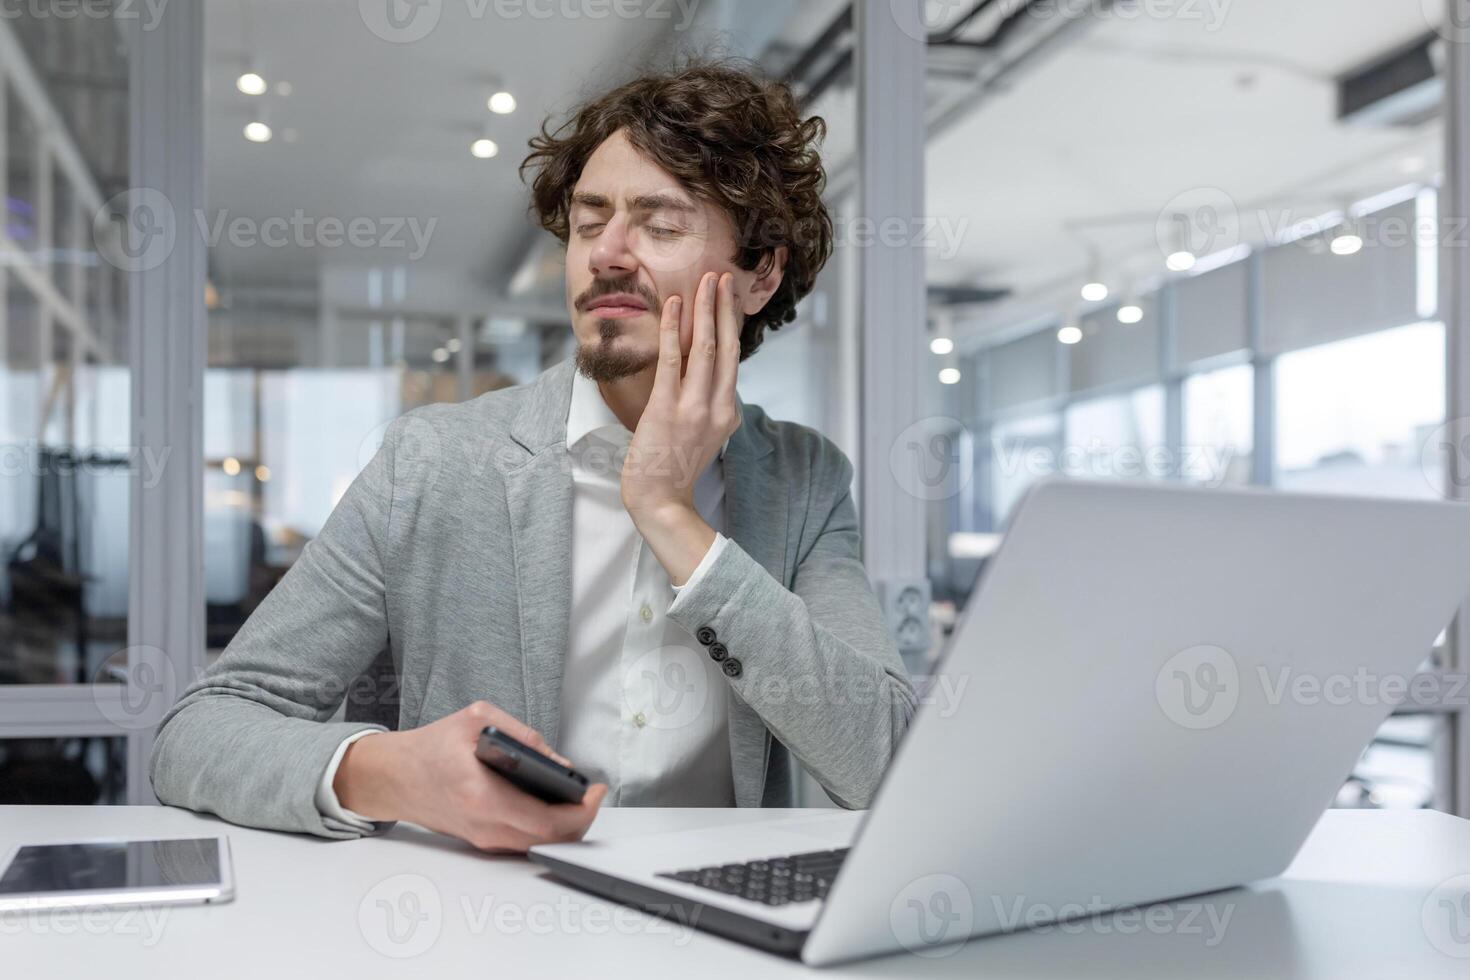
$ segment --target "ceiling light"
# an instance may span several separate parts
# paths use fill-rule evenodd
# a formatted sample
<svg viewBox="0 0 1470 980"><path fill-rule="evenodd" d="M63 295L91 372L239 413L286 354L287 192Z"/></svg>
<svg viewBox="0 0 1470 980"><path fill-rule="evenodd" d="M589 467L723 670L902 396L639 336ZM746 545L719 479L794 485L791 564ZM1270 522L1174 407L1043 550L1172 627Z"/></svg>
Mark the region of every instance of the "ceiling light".
<svg viewBox="0 0 1470 980"><path fill-rule="evenodd" d="M1085 284L1081 290L1081 295L1084 300L1090 302L1099 302L1105 300L1109 294L1109 290L1106 284L1098 280L1094 280Z"/></svg>
<svg viewBox="0 0 1470 980"><path fill-rule="evenodd" d="M457 338L451 338L445 343L445 348L452 353L456 353L460 351L462 346L461 341Z"/></svg>
<svg viewBox="0 0 1470 980"><path fill-rule="evenodd" d="M470 149L473 156L482 159L487 159L496 156L498 152L498 146L494 141L487 138L480 138L473 142Z"/></svg>
<svg viewBox="0 0 1470 980"><path fill-rule="evenodd" d="M254 471L256 479L260 482L264 483L269 481L271 477L271 472L269 468L263 464L256 466Z"/></svg>
<svg viewBox="0 0 1470 980"><path fill-rule="evenodd" d="M952 339L947 337L940 336L931 339L929 346L933 354L942 356L951 353L954 349L954 343Z"/></svg>
<svg viewBox="0 0 1470 980"><path fill-rule="evenodd" d="M1072 323L1068 323L1059 329L1057 333L1057 338L1060 343L1067 345L1073 345L1081 341L1083 335L1080 327Z"/></svg>
<svg viewBox="0 0 1470 980"><path fill-rule="evenodd" d="M1197 260L1195 255L1189 250L1179 250L1169 255L1166 259L1166 266L1170 271L1179 272L1187 271L1193 268Z"/></svg>
<svg viewBox="0 0 1470 980"><path fill-rule="evenodd" d="M269 126L263 122L253 121L244 126L244 135L249 141L260 143L268 142L272 137L272 132Z"/></svg>
<svg viewBox="0 0 1470 980"><path fill-rule="evenodd" d="M1357 253L1362 250L1364 243L1362 238L1345 227L1331 240L1330 247L1333 254L1339 256L1349 256Z"/></svg>
<svg viewBox="0 0 1470 980"><path fill-rule="evenodd" d="M1339 256L1351 256L1361 251L1364 246L1359 219L1355 216L1353 206L1350 202L1343 205L1343 222L1336 229L1330 242L1330 249L1333 254Z"/></svg>
<svg viewBox="0 0 1470 980"><path fill-rule="evenodd" d="M1120 307L1117 312L1117 319L1120 323L1127 324L1135 324L1139 322L1143 319L1144 313L1143 309L1135 303L1131 302Z"/></svg>
<svg viewBox="0 0 1470 980"><path fill-rule="evenodd" d="M247 71L239 76L236 81L236 87L241 93L252 96L263 95L267 89L267 84L263 77L254 71Z"/></svg>
<svg viewBox="0 0 1470 980"><path fill-rule="evenodd" d="M958 383L961 379L961 373L959 369L952 367L947 367L940 370L937 377L942 384L951 385Z"/></svg>
<svg viewBox="0 0 1470 980"><path fill-rule="evenodd" d="M438 347L433 350L431 356L434 362L439 363L443 363L449 361L450 353L445 347Z"/></svg>
<svg viewBox="0 0 1470 980"><path fill-rule="evenodd" d="M233 457L228 457L222 461L222 468L224 473L229 476L235 476L239 474L241 470L241 465L239 460Z"/></svg>
<svg viewBox="0 0 1470 980"><path fill-rule="evenodd" d="M510 92L502 90L496 92L489 97L487 105L491 112L504 115L514 112L517 104L515 98Z"/></svg>

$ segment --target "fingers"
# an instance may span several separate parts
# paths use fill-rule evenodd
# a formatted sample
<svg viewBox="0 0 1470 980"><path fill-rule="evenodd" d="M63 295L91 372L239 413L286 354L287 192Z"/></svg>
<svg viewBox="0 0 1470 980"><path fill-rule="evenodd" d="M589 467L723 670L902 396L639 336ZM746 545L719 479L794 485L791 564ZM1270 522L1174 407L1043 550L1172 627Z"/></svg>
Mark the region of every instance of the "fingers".
<svg viewBox="0 0 1470 980"><path fill-rule="evenodd" d="M659 330L659 355L653 388L653 395L667 399L676 399L680 389L680 373L682 365L682 355L680 345L680 316L683 302L680 296L674 295L664 303Z"/></svg>
<svg viewBox="0 0 1470 980"><path fill-rule="evenodd" d="M728 406L733 413L735 406L736 381L740 350L739 332L740 326L735 304L733 275L726 273L720 277L719 284L716 323L716 336L717 352L713 369L714 377L711 405L717 412L721 406Z"/></svg>
<svg viewBox="0 0 1470 980"><path fill-rule="evenodd" d="M707 404L717 350L715 321L720 277L713 273L706 273L701 277L694 301L692 339L682 385L683 396L692 404Z"/></svg>
<svg viewBox="0 0 1470 980"><path fill-rule="evenodd" d="M494 780L492 805L498 820L508 827L528 836L538 843L566 841L580 839L590 825L607 791L607 785L599 783L589 787L579 803L549 804L523 791L497 774L486 771Z"/></svg>

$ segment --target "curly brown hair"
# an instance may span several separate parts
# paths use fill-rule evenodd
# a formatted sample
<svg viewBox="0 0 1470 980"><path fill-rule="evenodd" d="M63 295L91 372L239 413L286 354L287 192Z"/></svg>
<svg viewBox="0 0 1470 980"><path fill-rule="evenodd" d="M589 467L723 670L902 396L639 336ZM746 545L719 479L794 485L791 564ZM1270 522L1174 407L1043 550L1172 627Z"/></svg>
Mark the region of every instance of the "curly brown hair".
<svg viewBox="0 0 1470 980"><path fill-rule="evenodd" d="M569 119L552 130L549 117L529 142L530 152L519 167L523 181L531 170L531 209L541 225L566 245L572 194L588 158L608 138L621 129L633 145L698 197L721 207L731 219L737 244L734 260L739 268L763 274L769 270L776 248L785 246L787 255L780 286L760 311L746 318L741 331L741 361L756 352L766 332L794 319L797 302L811 290L832 249L833 225L822 198L826 177L817 147L827 130L821 116L803 117L788 85L765 79L754 66L727 61L697 61L672 70L645 74L574 110Z"/></svg>

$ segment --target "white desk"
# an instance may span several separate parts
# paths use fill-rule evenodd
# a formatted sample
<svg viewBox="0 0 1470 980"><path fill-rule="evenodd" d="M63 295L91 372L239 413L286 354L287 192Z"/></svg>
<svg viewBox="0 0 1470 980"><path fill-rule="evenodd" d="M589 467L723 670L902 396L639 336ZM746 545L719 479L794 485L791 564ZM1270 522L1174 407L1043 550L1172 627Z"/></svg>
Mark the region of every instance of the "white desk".
<svg viewBox="0 0 1470 980"><path fill-rule="evenodd" d="M232 904L148 910L0 916L0 974L18 978L290 978L302 977L385 978L677 977L711 980L811 973L803 966L570 890L522 858L484 856L454 841L401 824L389 837L340 842L244 829L180 810L160 807L0 807L0 852L14 843L114 835L184 835L224 832L231 837L239 895ZM1440 898L1465 896L1466 877L1452 896L1435 887L1470 870L1470 822L1431 812L1386 813L1333 811L1326 815L1285 877L1200 899L1229 919L1222 933L1201 915L1192 927L1176 914L1176 927L1119 932L1105 916L1044 934L1024 933L975 940L936 960L904 954L823 971L832 975L1015 978L1384 978L1424 980L1470 977L1470 899L1458 927ZM593 837L754 820L772 815L767 810L608 810L599 815ZM399 903L406 889L420 892L423 918L403 946L392 943L378 899ZM413 945L426 947L411 959L389 957Z"/></svg>

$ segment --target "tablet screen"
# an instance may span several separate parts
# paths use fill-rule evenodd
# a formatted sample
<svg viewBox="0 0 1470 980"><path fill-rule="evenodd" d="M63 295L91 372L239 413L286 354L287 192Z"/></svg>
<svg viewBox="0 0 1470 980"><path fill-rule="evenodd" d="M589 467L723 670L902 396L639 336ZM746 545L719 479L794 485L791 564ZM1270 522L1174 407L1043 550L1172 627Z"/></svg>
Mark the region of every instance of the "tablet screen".
<svg viewBox="0 0 1470 980"><path fill-rule="evenodd" d="M0 877L0 896L53 892L124 889L219 884L221 875L218 840L211 838L28 845L21 848Z"/></svg>

